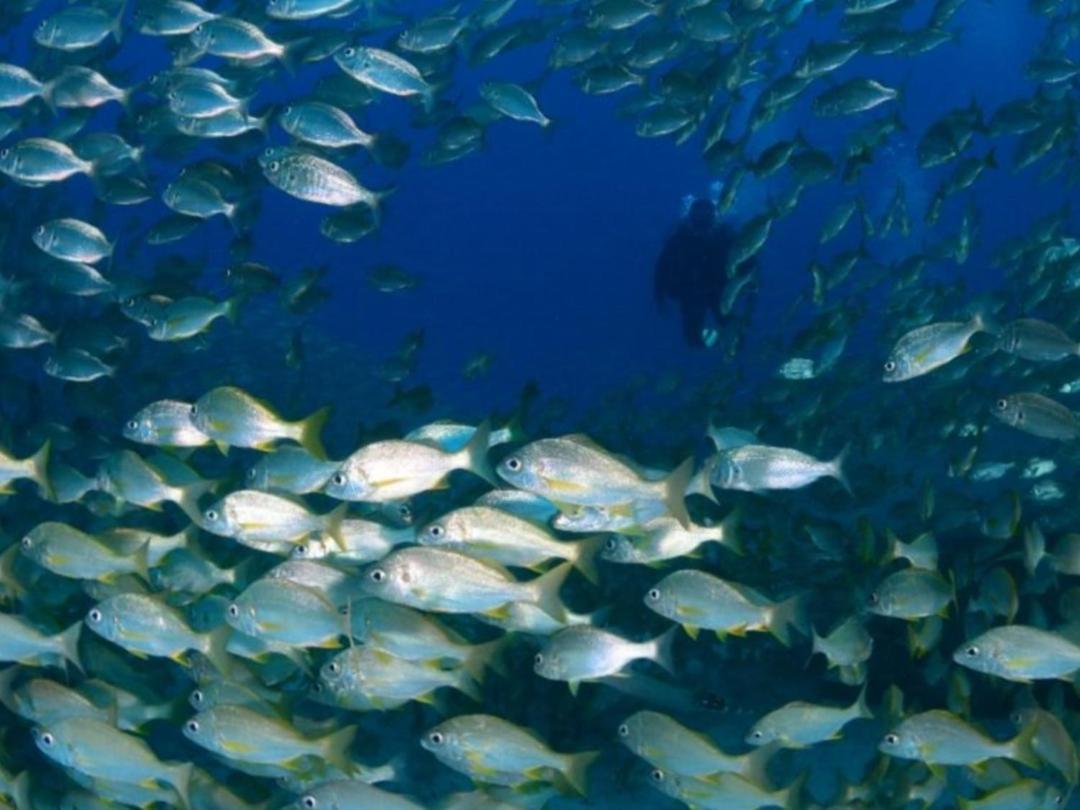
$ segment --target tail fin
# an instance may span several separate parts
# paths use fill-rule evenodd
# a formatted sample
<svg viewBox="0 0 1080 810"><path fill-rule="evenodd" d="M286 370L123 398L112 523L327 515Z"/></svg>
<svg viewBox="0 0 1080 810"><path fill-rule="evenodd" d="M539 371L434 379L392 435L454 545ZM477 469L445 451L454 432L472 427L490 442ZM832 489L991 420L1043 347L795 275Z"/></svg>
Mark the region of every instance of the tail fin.
<svg viewBox="0 0 1080 810"><path fill-rule="evenodd" d="M735 508L728 513L719 524L720 534L720 543L739 557L745 554L739 530L742 517L740 508Z"/></svg>
<svg viewBox="0 0 1080 810"><path fill-rule="evenodd" d="M478 704L483 704L483 691L478 682L469 671L463 668L448 672L451 680L449 684L467 696Z"/></svg>
<svg viewBox="0 0 1080 810"><path fill-rule="evenodd" d="M690 520L685 503L685 496L693 474L693 457L687 459L674 470L663 482L663 500L670 514L685 528L690 525Z"/></svg>
<svg viewBox="0 0 1080 810"><path fill-rule="evenodd" d="M340 504L324 516L326 521L325 532L330 536L341 551L347 551L347 544L341 530L342 523L346 519L349 505L347 501Z"/></svg>
<svg viewBox="0 0 1080 810"><path fill-rule="evenodd" d="M324 406L299 422L300 430L297 440L302 447L315 458L322 460L327 458L326 452L321 439L321 434L331 414L331 406Z"/></svg>
<svg viewBox="0 0 1080 810"><path fill-rule="evenodd" d="M19 714L16 704L13 697L13 682L19 674L22 668L17 665L12 665L0 672L0 705L2 705L14 714Z"/></svg>
<svg viewBox="0 0 1080 810"><path fill-rule="evenodd" d="M223 310L223 314L229 322L235 324L237 320L241 305L245 297L242 293L227 300L224 305Z"/></svg>
<svg viewBox="0 0 1080 810"><path fill-rule="evenodd" d="M506 674L499 658L509 639L509 635L504 635L490 642L483 643L470 646L466 655L461 660L461 666L476 683L483 683L486 668L490 667L500 674Z"/></svg>
<svg viewBox="0 0 1080 810"><path fill-rule="evenodd" d="M843 466L850 449L850 442L828 463L828 474L835 478L844 488L850 496L853 494L844 470Z"/></svg>
<svg viewBox="0 0 1080 810"><path fill-rule="evenodd" d="M180 497L176 502L182 511L197 524L201 518L198 500L215 485L215 481L203 480L190 483L180 488Z"/></svg>
<svg viewBox="0 0 1080 810"><path fill-rule="evenodd" d="M176 792L183 808L191 808L190 795L190 784L194 768L194 763L189 762L172 768L169 777L169 782Z"/></svg>
<svg viewBox="0 0 1080 810"><path fill-rule="evenodd" d="M656 638L651 642L654 648L652 659L669 673L674 674L674 663L673 652L674 640L680 628L679 624L673 626Z"/></svg>
<svg viewBox="0 0 1080 810"><path fill-rule="evenodd" d="M324 738L323 739L323 758L330 764L338 768L342 773L349 774L357 769L350 755L350 751L358 730L358 726L348 726Z"/></svg>
<svg viewBox="0 0 1080 810"><path fill-rule="evenodd" d="M850 708L854 711L855 717L865 719L873 719L873 714L866 701L867 684L864 684L856 700Z"/></svg>
<svg viewBox="0 0 1080 810"><path fill-rule="evenodd" d="M568 784L582 796L587 796L588 776L588 770L601 753L600 751L588 751L580 753L567 755L565 767L563 773Z"/></svg>
<svg viewBox="0 0 1080 810"><path fill-rule="evenodd" d="M1011 752L1011 758L1034 769L1040 769L1041 761L1033 746L1033 740L1039 727L1038 721L1033 719L1018 734L1009 744Z"/></svg>
<svg viewBox="0 0 1080 810"><path fill-rule="evenodd" d="M703 496L715 504L719 503L713 491L710 481L711 470L714 465L713 459L709 458L706 462L691 478L686 489L685 495L695 494Z"/></svg>
<svg viewBox="0 0 1080 810"><path fill-rule="evenodd" d="M32 800L29 770L24 770L11 782L11 797L17 810L34 810L34 805Z"/></svg>
<svg viewBox="0 0 1080 810"><path fill-rule="evenodd" d="M228 643L233 634L232 627L228 625L222 625L209 633L204 654L222 676L227 677L232 669L232 659L227 650Z"/></svg>
<svg viewBox="0 0 1080 810"><path fill-rule="evenodd" d="M564 614L564 606L559 595L560 589L572 567L572 563L567 562L559 565L542 575L532 580L526 584L532 595L534 603L542 610L552 616L558 618Z"/></svg>
<svg viewBox="0 0 1080 810"><path fill-rule="evenodd" d="M599 578L597 567L597 559L607 539L606 535L592 535L579 540L574 544L576 557L572 561L575 567L593 584L598 584Z"/></svg>
<svg viewBox="0 0 1080 810"><path fill-rule="evenodd" d="M82 672L83 668L78 648L79 641L83 624L79 619L56 637L59 645L58 652L68 661L72 663Z"/></svg>
<svg viewBox="0 0 1080 810"><path fill-rule="evenodd" d="M48 478L48 466L51 450L51 439L46 439L38 451L31 456L29 460L31 472L30 476L38 486L44 498L52 500L53 496L52 486Z"/></svg>
<svg viewBox="0 0 1080 810"><path fill-rule="evenodd" d="M487 457L491 430L489 421L485 420L476 430L473 436L465 447L459 453L462 460L462 468L470 471L482 478L493 486L498 487L499 482Z"/></svg>
<svg viewBox="0 0 1080 810"><path fill-rule="evenodd" d="M792 642L790 629L795 628L805 635L807 628L807 622L804 614L801 595L797 595L773 606L769 619L769 630L784 646L790 646Z"/></svg>
<svg viewBox="0 0 1080 810"><path fill-rule="evenodd" d="M136 572L146 583L150 584L149 563L150 540L147 540L138 548L132 556L132 561Z"/></svg>

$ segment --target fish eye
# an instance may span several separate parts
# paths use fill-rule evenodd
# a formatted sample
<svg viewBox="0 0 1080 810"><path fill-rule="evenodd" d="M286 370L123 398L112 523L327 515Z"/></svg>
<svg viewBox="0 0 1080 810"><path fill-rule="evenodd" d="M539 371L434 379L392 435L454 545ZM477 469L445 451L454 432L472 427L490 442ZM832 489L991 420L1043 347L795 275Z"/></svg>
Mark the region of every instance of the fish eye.
<svg viewBox="0 0 1080 810"><path fill-rule="evenodd" d="M227 611L230 617L235 618L239 616L240 612L239 606L234 603L228 606Z"/></svg>
<svg viewBox="0 0 1080 810"><path fill-rule="evenodd" d="M46 234L46 229L44 225L39 225L35 230L35 234L40 235L38 236Z"/></svg>
<svg viewBox="0 0 1080 810"><path fill-rule="evenodd" d="M972 645L966 648L964 652L967 657L971 658L978 657L980 653L979 647Z"/></svg>
<svg viewBox="0 0 1080 810"><path fill-rule="evenodd" d="M206 521L211 522L215 522L218 518L218 514L217 510L213 509L207 509L204 513L204 517Z"/></svg>
<svg viewBox="0 0 1080 810"><path fill-rule="evenodd" d="M1008 403L1006 399L1003 398L998 400L995 404L998 410L1003 411L1008 408Z"/></svg>
<svg viewBox="0 0 1080 810"><path fill-rule="evenodd" d="M884 741L886 745L894 746L898 744L900 740L899 736L894 733L885 734Z"/></svg>
<svg viewBox="0 0 1080 810"><path fill-rule="evenodd" d="M513 456L506 459L505 464L507 469L512 472L517 472L521 470L523 466L521 459L517 457Z"/></svg>
<svg viewBox="0 0 1080 810"><path fill-rule="evenodd" d="M428 735L428 739L430 743L437 746L442 745L445 740L444 734L434 731Z"/></svg>
<svg viewBox="0 0 1080 810"><path fill-rule="evenodd" d="M279 171L280 167L280 161L275 160L269 163L269 167L270 171L275 172Z"/></svg>
<svg viewBox="0 0 1080 810"><path fill-rule="evenodd" d="M190 410L190 416L194 416L198 414L198 409L197 404L192 404Z"/></svg>
<svg viewBox="0 0 1080 810"><path fill-rule="evenodd" d="M92 623L99 623L103 620L103 615L99 608L92 608L88 613L88 620Z"/></svg>
<svg viewBox="0 0 1080 810"><path fill-rule="evenodd" d="M892 372L896 370L896 361L890 360L885 362L883 367L885 372Z"/></svg>
<svg viewBox="0 0 1080 810"><path fill-rule="evenodd" d="M613 537L609 537L605 542L605 549L609 551L615 551L617 547L617 540Z"/></svg>
<svg viewBox="0 0 1080 810"><path fill-rule="evenodd" d="M764 738L763 732L759 730L755 730L751 732L751 737L756 740L760 740Z"/></svg>
<svg viewBox="0 0 1080 810"><path fill-rule="evenodd" d="M398 516L404 520L411 520L412 516L412 511L408 504L401 504L398 508Z"/></svg>
<svg viewBox="0 0 1080 810"><path fill-rule="evenodd" d="M651 601L659 601L661 594L658 588L651 588L647 593L647 598Z"/></svg>
<svg viewBox="0 0 1080 810"><path fill-rule="evenodd" d="M544 661L544 657L542 653L537 653L534 657L534 666L541 666Z"/></svg>
<svg viewBox="0 0 1080 810"><path fill-rule="evenodd" d="M47 748L51 748L55 743L55 739L53 735L49 732L45 732L40 735L39 739L42 745Z"/></svg>
<svg viewBox="0 0 1080 810"><path fill-rule="evenodd" d="M193 718L186 723L185 728L188 733L194 734L198 733L200 727L198 721Z"/></svg>
<svg viewBox="0 0 1080 810"><path fill-rule="evenodd" d="M136 304L136 299L133 297L129 297L123 302L123 306L128 309L133 308Z"/></svg>
<svg viewBox="0 0 1080 810"><path fill-rule="evenodd" d="M253 480L256 478L257 472L255 468L251 468L247 473L247 477L249 480Z"/></svg>
<svg viewBox="0 0 1080 810"><path fill-rule="evenodd" d="M137 420L129 420L127 423L127 428L132 431L137 430L139 425Z"/></svg>
<svg viewBox="0 0 1080 810"><path fill-rule="evenodd" d="M370 579L374 582L380 584L386 580L387 576L385 571L377 568L371 571L369 575Z"/></svg>
<svg viewBox="0 0 1080 810"><path fill-rule="evenodd" d="M193 705L197 706L201 705L205 701L205 697L204 693L200 690L196 689L191 693L190 699Z"/></svg>
<svg viewBox="0 0 1080 810"><path fill-rule="evenodd" d="M868 602L873 605L879 604L880 599L878 592L872 592L868 598Z"/></svg>
<svg viewBox="0 0 1080 810"><path fill-rule="evenodd" d="M346 483L346 477L344 473L338 472L333 475L331 479L332 484L336 486L344 486Z"/></svg>
<svg viewBox="0 0 1080 810"><path fill-rule="evenodd" d="M317 799L311 795L306 795L301 800L301 805L308 810L315 810L318 804Z"/></svg>
<svg viewBox="0 0 1080 810"><path fill-rule="evenodd" d="M347 47L343 52L344 56L349 58L353 57L356 53L356 49L352 47Z"/></svg>
<svg viewBox="0 0 1080 810"><path fill-rule="evenodd" d="M623 723L618 728L618 735L621 737L628 737L630 732L628 724Z"/></svg>
<svg viewBox="0 0 1080 810"><path fill-rule="evenodd" d="M437 524L433 524L433 525L429 527L428 532L429 535L436 538L441 537L445 534L445 531L441 525Z"/></svg>
<svg viewBox="0 0 1080 810"><path fill-rule="evenodd" d="M331 674L337 674L340 670L340 665L336 662L331 662L327 664L327 671Z"/></svg>
<svg viewBox="0 0 1080 810"><path fill-rule="evenodd" d="M20 542L21 547L25 550L29 550L32 546L32 540L29 535L24 536Z"/></svg>
<svg viewBox="0 0 1080 810"><path fill-rule="evenodd" d="M664 781L665 775L663 771L659 769L653 769L650 774L650 778L653 782L660 783Z"/></svg>

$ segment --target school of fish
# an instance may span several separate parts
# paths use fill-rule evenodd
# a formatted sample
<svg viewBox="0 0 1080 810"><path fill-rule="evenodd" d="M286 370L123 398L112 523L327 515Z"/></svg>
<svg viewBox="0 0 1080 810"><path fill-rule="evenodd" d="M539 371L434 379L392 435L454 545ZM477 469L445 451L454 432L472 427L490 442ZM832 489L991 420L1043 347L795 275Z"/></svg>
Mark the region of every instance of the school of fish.
<svg viewBox="0 0 1080 810"><path fill-rule="evenodd" d="M34 808L456 808L629 807L1043 810L1068 806L1080 776L1080 508L1077 504L1080 370L1080 233L1068 204L1009 241L980 229L979 180L1005 170L1071 192L1080 180L1080 0L1024 0L1026 13L1046 19L1044 46L1016 64L1032 91L989 112L974 101L911 133L903 113L907 90L874 77L878 57L913 59L979 37L956 22L977 0L470 0L422 12L371 0L7 0L0 4L0 392L0 806ZM636 134L699 149L725 213L750 181L767 184L770 204L740 226L726 273L758 258L776 227L824 185L846 188L844 201L826 215L796 310L806 325L755 354L741 331L724 339L725 368L704 386L635 378L582 415L529 385L514 410L456 422L427 385L409 385L427 336L418 328L391 357L365 359L365 379L341 378L353 355L321 334L312 316L328 296L324 268L273 268L249 259L263 197L282 193L322 212L318 238L349 245L379 232L402 167L482 159L486 131L502 125L559 129L543 103L545 82L567 74L585 96L617 94ZM873 210L859 178L905 149L934 191L914 201L899 180L884 213ZM965 266L976 245L990 244L1001 286L979 292L941 281L933 269ZM228 266L209 268L172 251L225 221L232 236ZM873 243L946 218L956 230L879 261ZM402 295L423 280L396 265L376 265L365 278L380 294ZM542 76L500 74L500 56L527 47L548 54ZM777 44L812 18L836 33L792 53ZM809 115L796 136L763 144L757 136L801 108ZM829 118L852 124L840 150L815 133ZM847 350L869 318L883 331L870 353ZM464 364L465 380L487 375L493 356L482 351ZM383 107L409 116L385 131L367 123ZM130 53L145 48L157 65L137 81ZM473 99L454 89L458 76L484 73ZM729 290L724 310L764 279L747 277ZM72 184L93 190L93 205L73 205ZM857 246L835 253L830 243L858 232Z"/></svg>

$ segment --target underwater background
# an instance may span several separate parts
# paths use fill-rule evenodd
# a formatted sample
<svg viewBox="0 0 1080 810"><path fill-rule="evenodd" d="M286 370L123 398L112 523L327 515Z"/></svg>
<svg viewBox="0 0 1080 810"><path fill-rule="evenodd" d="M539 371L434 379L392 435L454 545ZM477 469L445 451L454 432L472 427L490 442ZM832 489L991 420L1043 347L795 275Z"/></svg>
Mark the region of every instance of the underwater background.
<svg viewBox="0 0 1080 810"><path fill-rule="evenodd" d="M0 558L0 801L14 807L664 807L1075 808L1080 550L1076 496L1080 267L1076 203L1080 4L1072 0L723 0L401 3L336 0L5 0L0 6ZM710 200L721 246L662 307L655 292L660 254L687 233L693 200ZM679 301L719 301L728 296L700 346L684 340ZM327 124L327 104L356 124Z"/></svg>

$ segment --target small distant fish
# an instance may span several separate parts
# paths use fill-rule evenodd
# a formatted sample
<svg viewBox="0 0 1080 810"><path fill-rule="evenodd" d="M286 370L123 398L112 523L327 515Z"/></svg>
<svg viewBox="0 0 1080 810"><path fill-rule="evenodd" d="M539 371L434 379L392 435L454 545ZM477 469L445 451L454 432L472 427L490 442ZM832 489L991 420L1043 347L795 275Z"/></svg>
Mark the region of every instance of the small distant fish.
<svg viewBox="0 0 1080 810"><path fill-rule="evenodd" d="M865 703L865 686L851 706L841 708L821 706L799 701L792 702L769 713L755 723L746 736L746 742L751 745L760 746L775 742L786 748L804 748L820 742L837 738L841 729L853 720L869 718L873 716Z"/></svg>
<svg viewBox="0 0 1080 810"><path fill-rule="evenodd" d="M1063 679L1069 682L1080 667L1080 646L1061 635L1034 627L1019 625L1008 625L992 629L965 643L956 650L953 656L955 662L974 670L1013 681L1024 682L1045 679Z"/></svg>
<svg viewBox="0 0 1080 810"><path fill-rule="evenodd" d="M997 742L947 711L933 710L908 717L881 739L879 750L891 756L921 761L928 765L956 765L971 766L996 757L1009 758L1033 768L1039 768L1039 760L1032 748L1032 737L1036 727L1030 726L1010 741Z"/></svg>
<svg viewBox="0 0 1080 810"><path fill-rule="evenodd" d="M224 386L212 390L201 397L192 405L191 419L196 428L223 445L268 450L279 440L288 439L295 441L315 457L326 458L320 435L330 413L328 406L295 423L285 420L268 404L233 386Z"/></svg>
<svg viewBox="0 0 1080 810"><path fill-rule="evenodd" d="M828 461L822 461L794 449L753 444L745 445L722 452L719 457L710 478L712 484L721 489L731 489L755 492L777 489L798 489L824 477L833 477L850 492L843 468L848 449L844 448L836 457Z"/></svg>
<svg viewBox="0 0 1080 810"><path fill-rule="evenodd" d="M587 625L576 625L560 631L551 637L534 658L534 671L546 679L567 681L572 692L576 693L578 684L585 680L593 680L619 673L633 660L651 660L670 672L674 666L671 657L676 628L672 628L653 639L642 642L632 642L610 632Z"/></svg>
<svg viewBox="0 0 1080 810"><path fill-rule="evenodd" d="M1051 362L1060 360L1080 353L1080 343L1073 340L1063 331L1053 324L1035 319L1020 319L1006 324L999 333L996 345L998 349L1028 360L1039 362Z"/></svg>
<svg viewBox="0 0 1080 810"><path fill-rule="evenodd" d="M199 447L211 443L211 439L196 428L192 422L192 409L190 403L165 399L150 404L141 409L123 425L124 438L144 444L168 447Z"/></svg>

